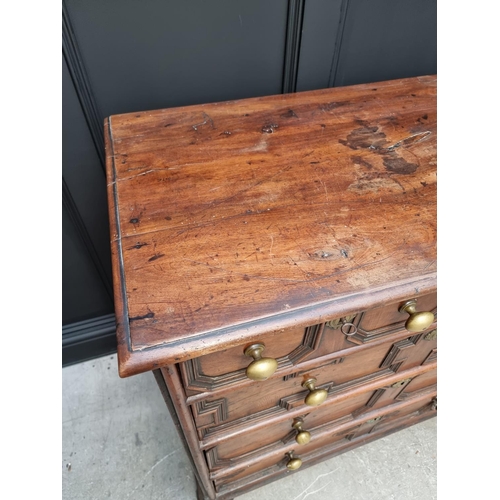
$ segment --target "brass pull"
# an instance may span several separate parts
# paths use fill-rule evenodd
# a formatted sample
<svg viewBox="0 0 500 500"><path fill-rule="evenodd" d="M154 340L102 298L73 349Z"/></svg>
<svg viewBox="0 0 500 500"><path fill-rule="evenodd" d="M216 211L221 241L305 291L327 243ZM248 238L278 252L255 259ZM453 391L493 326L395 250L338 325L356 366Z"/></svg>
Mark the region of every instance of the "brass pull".
<svg viewBox="0 0 500 500"><path fill-rule="evenodd" d="M246 369L246 376L253 380L265 380L274 374L278 366L276 359L261 356L262 352L266 346L261 343L250 345L245 349L244 354L247 356L255 358Z"/></svg>
<svg viewBox="0 0 500 500"><path fill-rule="evenodd" d="M424 330L428 328L433 322L435 318L433 313L429 312L416 312L416 299L412 299L405 302L399 309L399 313L407 313L411 316L407 320L405 324L405 328L410 332L419 332Z"/></svg>
<svg viewBox="0 0 500 500"><path fill-rule="evenodd" d="M337 329L341 328L341 326L339 326L347 323L352 324L352 322L356 316L356 313L351 315L340 318L334 319L326 323L326 326L333 329Z"/></svg>
<svg viewBox="0 0 500 500"><path fill-rule="evenodd" d="M344 335L348 336L352 336L356 334L358 332L357 328L352 322L342 321L341 331ZM350 333L349 330L352 326L353 329Z"/></svg>
<svg viewBox="0 0 500 500"><path fill-rule="evenodd" d="M296 431L297 429L297 434L295 438L295 441L300 445L308 444L310 442L311 436L310 432L307 431L302 428L304 422L302 418L296 418L293 423L292 426Z"/></svg>
<svg viewBox="0 0 500 500"><path fill-rule="evenodd" d="M303 382L302 386L306 388L310 391L306 397L304 401L306 405L311 406L317 406L322 404L326 399L329 393L324 389L316 389L314 384L318 381L314 378L310 378Z"/></svg>
<svg viewBox="0 0 500 500"><path fill-rule="evenodd" d="M296 470L300 468L302 464L302 460L298 457L294 457L293 452L294 451L291 451L286 454L289 458L288 463L287 461L286 467L290 470Z"/></svg>

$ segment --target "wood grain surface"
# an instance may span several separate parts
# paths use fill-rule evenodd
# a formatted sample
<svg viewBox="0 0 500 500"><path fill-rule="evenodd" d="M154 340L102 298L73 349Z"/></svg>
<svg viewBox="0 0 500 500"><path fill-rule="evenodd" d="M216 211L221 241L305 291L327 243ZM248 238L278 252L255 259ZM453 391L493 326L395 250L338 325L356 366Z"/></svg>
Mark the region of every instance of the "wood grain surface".
<svg viewBox="0 0 500 500"><path fill-rule="evenodd" d="M120 374L126 376L248 342L254 335L295 326L319 323L339 315L411 297L436 290L436 76L427 76L364 85L111 116L105 123L108 187Z"/></svg>

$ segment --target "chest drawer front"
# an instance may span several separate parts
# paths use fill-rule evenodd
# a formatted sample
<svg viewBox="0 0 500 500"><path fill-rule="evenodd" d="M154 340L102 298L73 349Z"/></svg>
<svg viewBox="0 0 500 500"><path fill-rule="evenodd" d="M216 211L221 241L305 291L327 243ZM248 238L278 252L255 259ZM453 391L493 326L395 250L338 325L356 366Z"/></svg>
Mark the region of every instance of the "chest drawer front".
<svg viewBox="0 0 500 500"><path fill-rule="evenodd" d="M316 387L326 389L333 393L339 390L345 390L352 386L366 383L372 378L419 366L426 361L436 348L436 340L424 340L425 332L394 343L386 342L368 349L362 348L355 350L351 354L330 360L324 365L319 364L314 368L296 372L283 378L278 376L263 382L255 382L239 390L234 390L221 396L214 395L192 405L192 409L200 440L211 431L230 422L245 424L254 418L271 417L301 406L305 407L304 412L310 411L311 407L305 405L304 400L308 393L301 385L307 379L313 377L317 380Z"/></svg>
<svg viewBox="0 0 500 500"><path fill-rule="evenodd" d="M263 348L260 357L276 359L279 369L295 365L308 358L312 353L321 354L324 350L320 349L324 335L324 325L320 324L307 327L290 328L271 334L255 337L251 343L224 350L189 360L179 364L184 387L188 396L201 392L214 392L248 379L245 371L253 361L252 357L244 354L246 349L252 345L262 344ZM349 345L341 339L343 343L343 349Z"/></svg>
<svg viewBox="0 0 500 500"><path fill-rule="evenodd" d="M257 473L262 476L280 469L286 471L289 458L286 453L292 450L294 456L301 459L303 464L307 464L308 459L320 454L342 449L371 436L386 432L395 427L411 425L424 417L434 416L436 412L435 401L435 393L431 393L414 402L398 403L388 406L385 412L378 412L378 417L368 418L375 412L371 412L365 417L361 416L349 423L327 426L323 428L320 438L303 446L293 445L282 447L273 454L271 447L243 456L239 460L241 465L222 460L214 461L215 453L209 452L207 456L212 478L217 486L234 482ZM263 459L258 459L261 454Z"/></svg>
<svg viewBox="0 0 500 500"><path fill-rule="evenodd" d="M399 303L382 306L384 307L375 308L365 312L360 316L360 320L357 326L367 332L373 332L382 328L394 327L398 327L407 320L408 316L404 313L399 311ZM437 293L432 293L420 297L416 297L416 310L421 312L428 311L436 313L437 309ZM413 297L409 297L411 300Z"/></svg>
<svg viewBox="0 0 500 500"><path fill-rule="evenodd" d="M406 329L411 332L416 333L406 324L411 314L401 310L401 306L410 301L414 301L415 313L432 313L435 322L437 315L437 292L424 295L424 296L409 297L405 300L365 311L358 314L352 319L353 326L350 331L349 340L355 343L365 343L380 337L391 334L398 331L402 331Z"/></svg>
<svg viewBox="0 0 500 500"><path fill-rule="evenodd" d="M367 391L361 394L357 393L353 396L339 402L305 412L298 417L302 420L302 429L310 432L310 442L316 441L316 435L323 425L352 420L370 411L381 408L397 402L418 398L424 394L436 391L437 374L436 370L432 370L406 379L403 371L400 381L390 383L373 390ZM233 459L262 447L275 443L295 443L298 432L293 428L293 424L297 422L297 418L288 418L256 430L251 429L231 439L222 442L215 448L219 460ZM303 447L297 443L297 452Z"/></svg>
<svg viewBox="0 0 500 500"><path fill-rule="evenodd" d="M349 348L356 344L366 343L384 336L404 331L408 315L398 311L402 301L332 320L322 324L313 325L305 328L292 328L254 338L252 344L261 344L265 347L259 355L277 360L278 371L299 364L304 361L314 359ZM187 396L203 392L215 392L247 379L246 370L253 360L249 355L245 355L245 350L250 344L239 346L189 360L180 364L181 373ZM417 297L418 310L436 313L436 293Z"/></svg>

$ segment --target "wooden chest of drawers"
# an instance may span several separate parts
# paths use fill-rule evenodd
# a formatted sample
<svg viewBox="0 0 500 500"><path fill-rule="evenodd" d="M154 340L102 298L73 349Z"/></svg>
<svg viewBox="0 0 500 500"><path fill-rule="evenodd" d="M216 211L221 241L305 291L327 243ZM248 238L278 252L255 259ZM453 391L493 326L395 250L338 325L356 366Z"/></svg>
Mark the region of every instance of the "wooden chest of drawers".
<svg viewBox="0 0 500 500"><path fill-rule="evenodd" d="M436 415L437 326L436 265L436 77L428 76L372 84L112 116L105 122L108 183L120 376L153 371L191 458L198 479L199 498L228 499L324 459Z"/></svg>

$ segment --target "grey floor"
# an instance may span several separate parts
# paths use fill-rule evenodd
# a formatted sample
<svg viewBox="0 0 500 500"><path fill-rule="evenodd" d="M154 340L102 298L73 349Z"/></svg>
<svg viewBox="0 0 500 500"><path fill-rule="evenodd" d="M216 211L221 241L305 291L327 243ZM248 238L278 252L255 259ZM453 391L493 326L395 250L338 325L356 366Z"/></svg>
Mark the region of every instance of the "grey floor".
<svg viewBox="0 0 500 500"><path fill-rule="evenodd" d="M194 478L189 462L152 374L148 373L125 379L118 378L116 356L107 356L102 358L63 368L62 488L64 500L83 499L191 500L196 498ZM281 500L329 500L335 498L346 500L436 500L436 433L437 419L434 418L304 470L300 470L283 479L238 497L242 500Z"/></svg>

